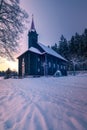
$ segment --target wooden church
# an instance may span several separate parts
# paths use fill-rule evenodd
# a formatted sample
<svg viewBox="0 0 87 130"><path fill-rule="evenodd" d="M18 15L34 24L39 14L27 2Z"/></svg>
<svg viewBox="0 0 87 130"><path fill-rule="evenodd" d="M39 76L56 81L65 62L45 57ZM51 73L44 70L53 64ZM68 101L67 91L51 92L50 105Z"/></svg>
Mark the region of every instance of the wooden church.
<svg viewBox="0 0 87 130"><path fill-rule="evenodd" d="M41 43L38 42L38 35L35 28L33 17L32 16L32 20L31 27L28 34L28 50L26 51L18 57L18 70L19 76L26 76L31 75L35 76L44 75L52 75L58 70L60 70L62 74L63 75L67 75L67 60L60 55L50 48L49 48Z"/></svg>

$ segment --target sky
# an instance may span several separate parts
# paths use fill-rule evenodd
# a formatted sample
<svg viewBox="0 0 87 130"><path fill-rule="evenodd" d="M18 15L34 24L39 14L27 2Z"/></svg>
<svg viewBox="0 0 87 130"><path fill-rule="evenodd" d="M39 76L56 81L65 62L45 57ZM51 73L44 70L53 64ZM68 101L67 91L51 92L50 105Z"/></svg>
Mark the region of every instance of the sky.
<svg viewBox="0 0 87 130"><path fill-rule="evenodd" d="M54 44L59 42L61 35L63 34L66 39L69 40L70 40L71 36L75 34L77 31L79 34L83 33L84 29L87 28L87 0L20 0L21 4L21 7L26 10L26 11L29 15L29 17L26 27L27 25L27 30L26 28L25 32L19 42L21 42L21 45L20 54L26 50L27 50L28 46L27 48L28 43L28 39L27 35L30 28L32 16L32 13L34 16L34 21L36 30L39 35L39 37L38 41L44 44L45 45L54 45ZM2 63L0 63L0 70L5 69L9 67L17 70L17 60L16 62L6 61L4 58Z"/></svg>
<svg viewBox="0 0 87 130"><path fill-rule="evenodd" d="M31 22L31 17L33 13L34 15L35 26L37 31L37 32L39 35L39 41L45 44L50 45L54 44L54 43L59 41L60 37L62 34L68 39L70 39L73 34L74 36L75 32L82 33L87 26L87 16L86 18L87 12L87 0L26 0L22 2L22 5L26 10L29 14L30 18L29 20L30 20L29 26Z"/></svg>

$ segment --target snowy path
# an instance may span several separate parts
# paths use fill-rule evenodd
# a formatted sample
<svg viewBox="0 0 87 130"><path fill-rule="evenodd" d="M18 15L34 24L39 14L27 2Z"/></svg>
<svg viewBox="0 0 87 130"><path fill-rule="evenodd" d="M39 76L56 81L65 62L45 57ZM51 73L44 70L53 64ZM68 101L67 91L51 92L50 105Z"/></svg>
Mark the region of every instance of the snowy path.
<svg viewBox="0 0 87 130"><path fill-rule="evenodd" d="M84 77L79 76L75 77L74 76L70 77L66 77L54 78L50 77L46 78L45 77L37 78L16 79L0 80L0 130L87 130L87 77L82 76Z"/></svg>

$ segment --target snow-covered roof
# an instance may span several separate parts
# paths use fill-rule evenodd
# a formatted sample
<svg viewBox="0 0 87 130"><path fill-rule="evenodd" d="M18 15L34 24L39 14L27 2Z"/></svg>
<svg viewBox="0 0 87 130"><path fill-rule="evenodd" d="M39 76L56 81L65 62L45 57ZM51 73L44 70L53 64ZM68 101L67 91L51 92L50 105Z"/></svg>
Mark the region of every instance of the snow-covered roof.
<svg viewBox="0 0 87 130"><path fill-rule="evenodd" d="M61 55L57 53L53 50L50 48L49 48L46 46L40 43L38 43L43 50L47 53L61 59L65 61L68 61L66 59L61 56Z"/></svg>
<svg viewBox="0 0 87 130"><path fill-rule="evenodd" d="M31 47L26 51L18 57L18 58L25 53L29 51L33 52L37 54L43 55L45 53L49 54L56 57L65 61L68 61L66 59L61 56L61 55L57 53L53 50L50 48L49 48L46 46L40 43L37 44L42 48L44 52L39 52L41 51L34 47Z"/></svg>
<svg viewBox="0 0 87 130"><path fill-rule="evenodd" d="M30 46L29 51L39 54L42 54L37 48L31 47Z"/></svg>
<svg viewBox="0 0 87 130"><path fill-rule="evenodd" d="M37 54L41 54L39 55L44 54L40 52L37 48L31 47L30 48L19 56L16 58L18 58L29 51L32 52L36 53Z"/></svg>

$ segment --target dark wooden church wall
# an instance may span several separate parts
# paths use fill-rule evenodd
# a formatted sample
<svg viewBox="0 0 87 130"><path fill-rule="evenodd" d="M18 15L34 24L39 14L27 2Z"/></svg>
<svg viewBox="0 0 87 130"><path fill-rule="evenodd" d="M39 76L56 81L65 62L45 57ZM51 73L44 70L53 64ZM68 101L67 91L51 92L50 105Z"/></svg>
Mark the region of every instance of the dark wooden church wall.
<svg viewBox="0 0 87 130"><path fill-rule="evenodd" d="M37 75L42 75L42 60L41 55L37 55Z"/></svg>
<svg viewBox="0 0 87 130"><path fill-rule="evenodd" d="M59 59L59 70L61 71L62 75L66 76L67 74L67 62L63 61L64 60Z"/></svg>
<svg viewBox="0 0 87 130"><path fill-rule="evenodd" d="M37 68L38 70L37 59L38 55L34 53L31 52L30 57L30 75L37 75Z"/></svg>
<svg viewBox="0 0 87 130"><path fill-rule="evenodd" d="M18 61L18 66L19 76L22 76L22 58L20 57Z"/></svg>
<svg viewBox="0 0 87 130"><path fill-rule="evenodd" d="M57 58L51 55L47 55L47 61L48 71L48 75L53 75L57 70Z"/></svg>
<svg viewBox="0 0 87 130"><path fill-rule="evenodd" d="M25 71L24 75L42 75L46 74L47 75L52 75L59 69L62 73L63 75L67 75L67 71L66 62L62 60L48 54L44 55L46 54L42 55L36 54L32 52L28 52L26 53L19 58L19 76L22 76L22 63L24 58L25 67L24 65ZM47 62L46 66L44 68L44 63ZM46 57L46 62L45 60Z"/></svg>
<svg viewBox="0 0 87 130"><path fill-rule="evenodd" d="M27 52L24 56L25 68L25 75L29 75L30 71L29 73L30 69L29 71L30 61L29 63L30 54L28 53Z"/></svg>
<svg viewBox="0 0 87 130"><path fill-rule="evenodd" d="M28 53L29 52L25 53L21 56L19 58L19 66L18 64L19 68L19 76L23 76L23 73L22 75L23 72L22 73L23 70L23 59L24 61L24 75L28 75L29 73L29 69L28 71L29 67L28 58Z"/></svg>
<svg viewBox="0 0 87 130"><path fill-rule="evenodd" d="M67 64L65 61L64 61L56 57L52 56L48 54L47 57L47 63L48 75L52 75L58 70L60 70L62 73L62 75L67 75L67 66L66 68Z"/></svg>

